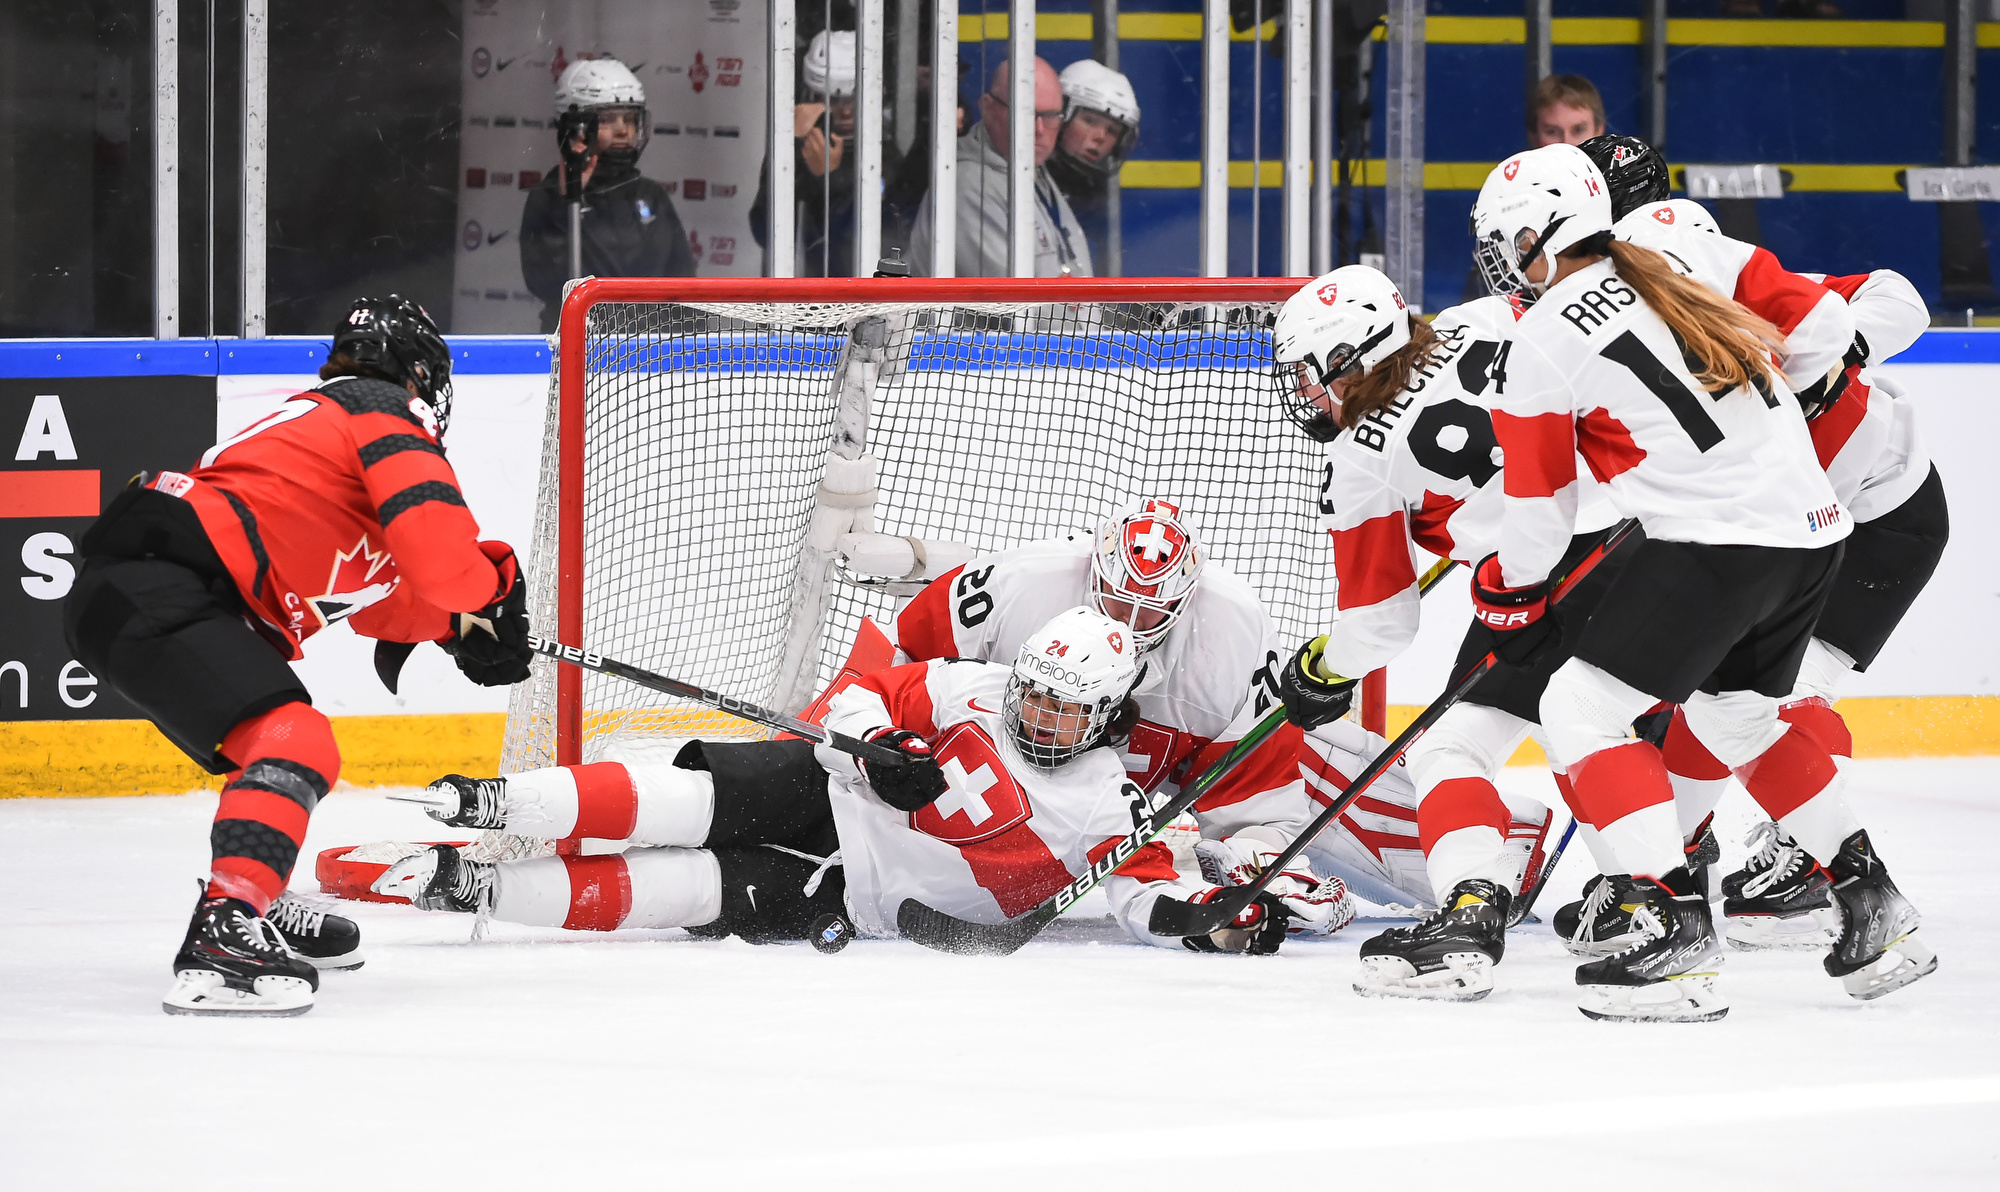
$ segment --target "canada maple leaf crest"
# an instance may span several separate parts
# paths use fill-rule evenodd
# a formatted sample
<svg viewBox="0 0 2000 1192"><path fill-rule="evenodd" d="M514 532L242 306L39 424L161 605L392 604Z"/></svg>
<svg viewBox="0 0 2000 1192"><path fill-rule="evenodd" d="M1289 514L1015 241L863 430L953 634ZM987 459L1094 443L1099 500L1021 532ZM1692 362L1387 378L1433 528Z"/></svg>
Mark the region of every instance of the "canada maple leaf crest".
<svg viewBox="0 0 2000 1192"><path fill-rule="evenodd" d="M372 549L365 533L351 549L336 551L324 594L305 598L323 626L342 620L392 594L401 578L395 573L393 558L386 548Z"/></svg>

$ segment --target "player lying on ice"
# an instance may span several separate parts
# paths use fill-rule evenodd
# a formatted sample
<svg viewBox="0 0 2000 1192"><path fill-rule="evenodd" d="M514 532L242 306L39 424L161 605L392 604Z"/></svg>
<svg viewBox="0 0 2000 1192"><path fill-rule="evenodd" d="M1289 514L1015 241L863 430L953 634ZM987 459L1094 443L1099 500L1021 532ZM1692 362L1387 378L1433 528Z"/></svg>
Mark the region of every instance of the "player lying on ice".
<svg viewBox="0 0 2000 1192"><path fill-rule="evenodd" d="M1150 795L1171 797L1218 759L1273 706L1280 655L1271 617L1252 587L1207 551L1189 514L1175 502L1142 498L1100 522L1094 533L1033 542L975 559L931 582L898 612L891 630L900 661L950 657L1011 660L1031 633L1062 609L1081 602L1130 627L1146 668L1133 696L1141 712L1121 750L1129 778ZM1193 806L1202 838L1194 850L1205 878L1242 885L1271 861L1385 744L1351 721L1335 720L1306 733L1284 725ZM1368 799L1313 842L1306 864L1274 881L1274 889L1305 890L1331 872L1323 893L1343 886L1376 902L1430 905L1431 891L1417 844L1415 791L1400 766L1371 786ZM1550 818L1547 807L1522 798L1509 825L1517 872L1539 845ZM1294 920L1293 930L1332 931L1352 920L1354 900L1342 897L1337 915L1320 921Z"/></svg>
<svg viewBox="0 0 2000 1192"><path fill-rule="evenodd" d="M609 856L558 856L490 864L470 862L449 846L435 846L388 869L373 887L426 909L489 912L504 921L590 930L683 927L705 937L735 934L754 941L801 940L827 915L844 916L862 936L893 938L898 907L909 898L973 923L996 924L1037 907L1119 842L1152 804L1127 775L1115 749L1135 720L1139 654L1128 627L1082 606L1064 612L1028 637L1013 664L955 659L901 665L865 676L830 700L826 728L896 747L908 760L887 766L796 740L748 743L690 742L671 765L603 763L535 770L482 781L449 776L413 798L447 825L551 839L585 836L639 845ZM1181 878L1165 845L1154 841L1102 884L1118 922L1143 943L1201 951L1269 953L1278 949L1288 919L1325 917L1333 902L1309 890L1267 893L1221 932L1186 940L1153 936L1145 929L1153 903L1161 894L1204 902L1222 888Z"/></svg>
<svg viewBox="0 0 2000 1192"><path fill-rule="evenodd" d="M307 638L337 620L390 648L376 657L386 681L417 642L439 641L469 678L488 686L517 682L528 675L524 595L513 553L504 543L482 540L442 448L451 402L450 351L422 307L393 295L357 301L336 329L321 388L290 397L277 411L208 451L190 472L143 473L113 501L81 541L84 564L64 607L65 632L76 657L153 721L165 736L208 772L226 776L211 835L212 867L173 965L176 981L162 1004L168 1013L283 1016L311 1009L320 968L354 967L361 962L353 923L297 904L284 893L312 812L338 778L340 759L333 732L290 666Z"/></svg>
<svg viewBox="0 0 2000 1192"><path fill-rule="evenodd" d="M1779 719L1814 736L1841 765L1852 755L1851 735L1833 703L1845 678L1871 664L1927 583L1949 538L1949 517L1941 478L1918 437L1913 405L1869 364L1895 357L1914 343L1929 322L1929 312L1913 285L1892 270L1834 277L1785 271L1770 251L1722 235L1704 207L1670 197L1668 164L1643 140L1607 134L1579 146L1606 177L1617 238L1661 251L1669 263L1720 296L1734 299L1787 334L1783 373L1801 401L1817 457L1854 526L1792 691L1780 704ZM1830 877L1777 820L1753 831L1751 862L1722 881L1727 941L1738 948L1822 950L1839 937ZM1685 840L1693 842L1731 781L1731 770L1701 745L1678 710L1662 747ZM1582 903L1558 915L1558 932L1581 955L1630 942L1625 883L1616 874L1593 879Z"/></svg>

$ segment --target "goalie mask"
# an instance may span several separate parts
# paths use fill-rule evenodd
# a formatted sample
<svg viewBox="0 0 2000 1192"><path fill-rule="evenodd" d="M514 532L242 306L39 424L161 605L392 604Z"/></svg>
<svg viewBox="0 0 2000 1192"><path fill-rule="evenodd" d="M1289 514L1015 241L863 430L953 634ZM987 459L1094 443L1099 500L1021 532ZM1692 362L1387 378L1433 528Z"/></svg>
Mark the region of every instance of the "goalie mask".
<svg viewBox="0 0 2000 1192"><path fill-rule="evenodd" d="M1546 290L1555 272L1555 256L1591 237L1611 232L1611 205L1604 177L1586 154L1574 145L1555 144L1518 154L1497 165L1485 180L1471 214L1475 259L1489 293L1533 299ZM1547 263L1542 282L1530 282L1526 273L1536 260L1545 258Z"/></svg>
<svg viewBox="0 0 2000 1192"><path fill-rule="evenodd" d="M1089 603L1096 612L1126 627L1134 656L1150 651L1164 639L1181 615L1198 584L1205 557L1193 531L1174 504L1159 500L1144 500L1128 506L1100 524L1095 536Z"/></svg>
<svg viewBox="0 0 2000 1192"><path fill-rule="evenodd" d="M1102 742L1139 678L1138 652L1128 628L1087 607L1076 607L1058 615L1024 642L1014 664L1003 701L1002 721L1026 761L1039 769L1052 770Z"/></svg>
<svg viewBox="0 0 2000 1192"><path fill-rule="evenodd" d="M1317 442L1329 442L1340 434L1339 405L1335 382L1360 376L1411 341L1410 313L1391 279L1372 267L1351 264L1308 283L1283 303L1273 329L1273 384L1286 417Z"/></svg>
<svg viewBox="0 0 2000 1192"><path fill-rule="evenodd" d="M559 123L576 112L596 114L598 141L591 147L610 174L617 175L636 169L637 161L649 142L650 124L643 84L627 66L613 58L582 59L567 66L555 85L554 110ZM606 147L605 142L614 126L630 123L630 143Z"/></svg>
<svg viewBox="0 0 2000 1192"><path fill-rule="evenodd" d="M1634 137L1606 134L1584 141L1579 147L1598 168L1606 181L1614 222L1637 209L1668 200L1672 192L1668 165L1658 152L1645 142Z"/></svg>
<svg viewBox="0 0 2000 1192"><path fill-rule="evenodd" d="M400 384L407 382L416 386L417 395L435 415L437 437L443 439L451 414L451 354L434 321L420 305L393 293L384 299L358 298L336 328L329 360L344 354L368 375Z"/></svg>
<svg viewBox="0 0 2000 1192"><path fill-rule="evenodd" d="M1141 113L1131 83L1125 75L1091 59L1082 59L1066 67L1059 76L1064 103L1062 127L1054 153L1063 163L1086 175L1106 178L1118 172L1136 142Z"/></svg>

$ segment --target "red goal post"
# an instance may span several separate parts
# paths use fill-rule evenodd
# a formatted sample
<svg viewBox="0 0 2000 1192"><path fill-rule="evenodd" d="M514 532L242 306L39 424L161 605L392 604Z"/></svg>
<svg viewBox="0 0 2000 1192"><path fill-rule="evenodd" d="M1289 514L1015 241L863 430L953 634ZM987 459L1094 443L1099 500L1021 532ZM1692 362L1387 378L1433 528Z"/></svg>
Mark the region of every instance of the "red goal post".
<svg viewBox="0 0 2000 1192"><path fill-rule="evenodd" d="M825 415L813 387L852 385L860 323L878 311L891 322L889 355L904 336L903 383L931 368L963 388L929 398L925 420L907 434L910 445L951 455L990 454L996 443L1039 444L1070 432L1064 417L1049 421L1045 407L1071 411L1080 439L1103 438L1097 467L1114 466L1145 435L1087 425L1114 403L1149 400L1151 390L1185 388L1175 408L1199 420L1234 402L1234 426L1255 427L1266 413L1273 433L1242 451L1285 456L1238 490L1209 475L1241 468L1215 449L1224 436L1198 421L1177 461L1106 480L1107 491L1180 481L1227 496L1190 510L1198 531L1213 542L1228 540L1223 556L1240 573L1255 570L1272 539L1254 537L1257 518L1290 519L1283 536L1293 557L1286 582L1311 602L1279 616L1282 642L1331 611L1332 558L1316 528L1317 448L1285 423L1267 388L1269 316L1307 279L723 279L592 279L573 284L564 297L532 564L541 573L553 562L553 599L530 611L564 642L623 657L624 643L585 638L604 625L590 623L592 518L627 526L642 521L647 501L664 510L687 501L682 481L611 479L671 452L721 457L766 431L715 429L713 415L683 438L674 422L697 398L652 392L701 374L700 396L727 417L732 406L814 404L799 420L846 418L847 407ZM537 669L552 667L553 708L517 699L509 715L509 759L519 766L524 733L552 727L553 749L540 752L538 763L576 764L586 759L586 677L577 669L538 660ZM747 585L753 571L764 588L786 586L761 565L717 575L712 557L703 569L648 563L662 590L699 582ZM1016 425L991 423L988 399L1011 386L1039 405ZM949 365L915 364L918 343L950 340L942 355L978 356L961 377ZM1363 682L1363 723L1377 733L1384 729L1383 681L1379 672ZM804 515L791 505L770 515L787 534L814 515L810 500ZM676 674L671 657L627 660L728 691L709 676ZM735 631L735 617L725 614L713 626L661 625L662 631ZM663 422L653 438L627 425L626 409ZM984 551L1014 544L1001 528L973 542ZM936 422L961 412L971 419L956 439ZM603 581L626 600L634 582L629 571ZM1088 487L1061 476L1037 476L1022 485ZM681 549L647 542L636 553L672 559ZM774 376L796 387L774 399L764 392ZM632 461L592 463L594 453L630 452ZM1048 533L1028 517L1018 527L1031 538ZM730 691L749 699L783 703L758 691ZM746 516L740 496L723 518ZM864 396L862 434L874 434ZM607 497L612 483L628 483L630 491ZM1307 523L1316 542L1295 543ZM1137 383L1119 374L1135 370L1149 375ZM826 344L848 336L835 357ZM789 483L794 472L779 470L772 477ZM747 363L739 375L724 357ZM998 483L991 492L1021 496ZM824 504L831 473L818 490ZM1275 593L1256 583L1269 604ZM1305 509L1283 509L1296 497Z"/></svg>

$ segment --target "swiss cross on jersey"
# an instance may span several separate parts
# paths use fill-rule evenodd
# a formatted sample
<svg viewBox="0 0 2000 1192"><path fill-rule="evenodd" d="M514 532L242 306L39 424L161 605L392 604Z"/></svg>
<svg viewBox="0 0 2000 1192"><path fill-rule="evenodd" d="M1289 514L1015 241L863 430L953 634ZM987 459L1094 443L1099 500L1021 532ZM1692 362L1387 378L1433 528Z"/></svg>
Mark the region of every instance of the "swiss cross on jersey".
<svg viewBox="0 0 2000 1192"><path fill-rule="evenodd" d="M947 791L933 803L911 814L912 828L959 848L997 837L1025 823L1033 813L1025 793L1009 773L992 742L978 725L968 721L951 726L933 743L933 750L947 783Z"/></svg>
<svg viewBox="0 0 2000 1192"><path fill-rule="evenodd" d="M304 597L323 627L344 619L390 596L399 582L390 553L386 548L372 548L365 533L352 548L336 552L324 594Z"/></svg>

